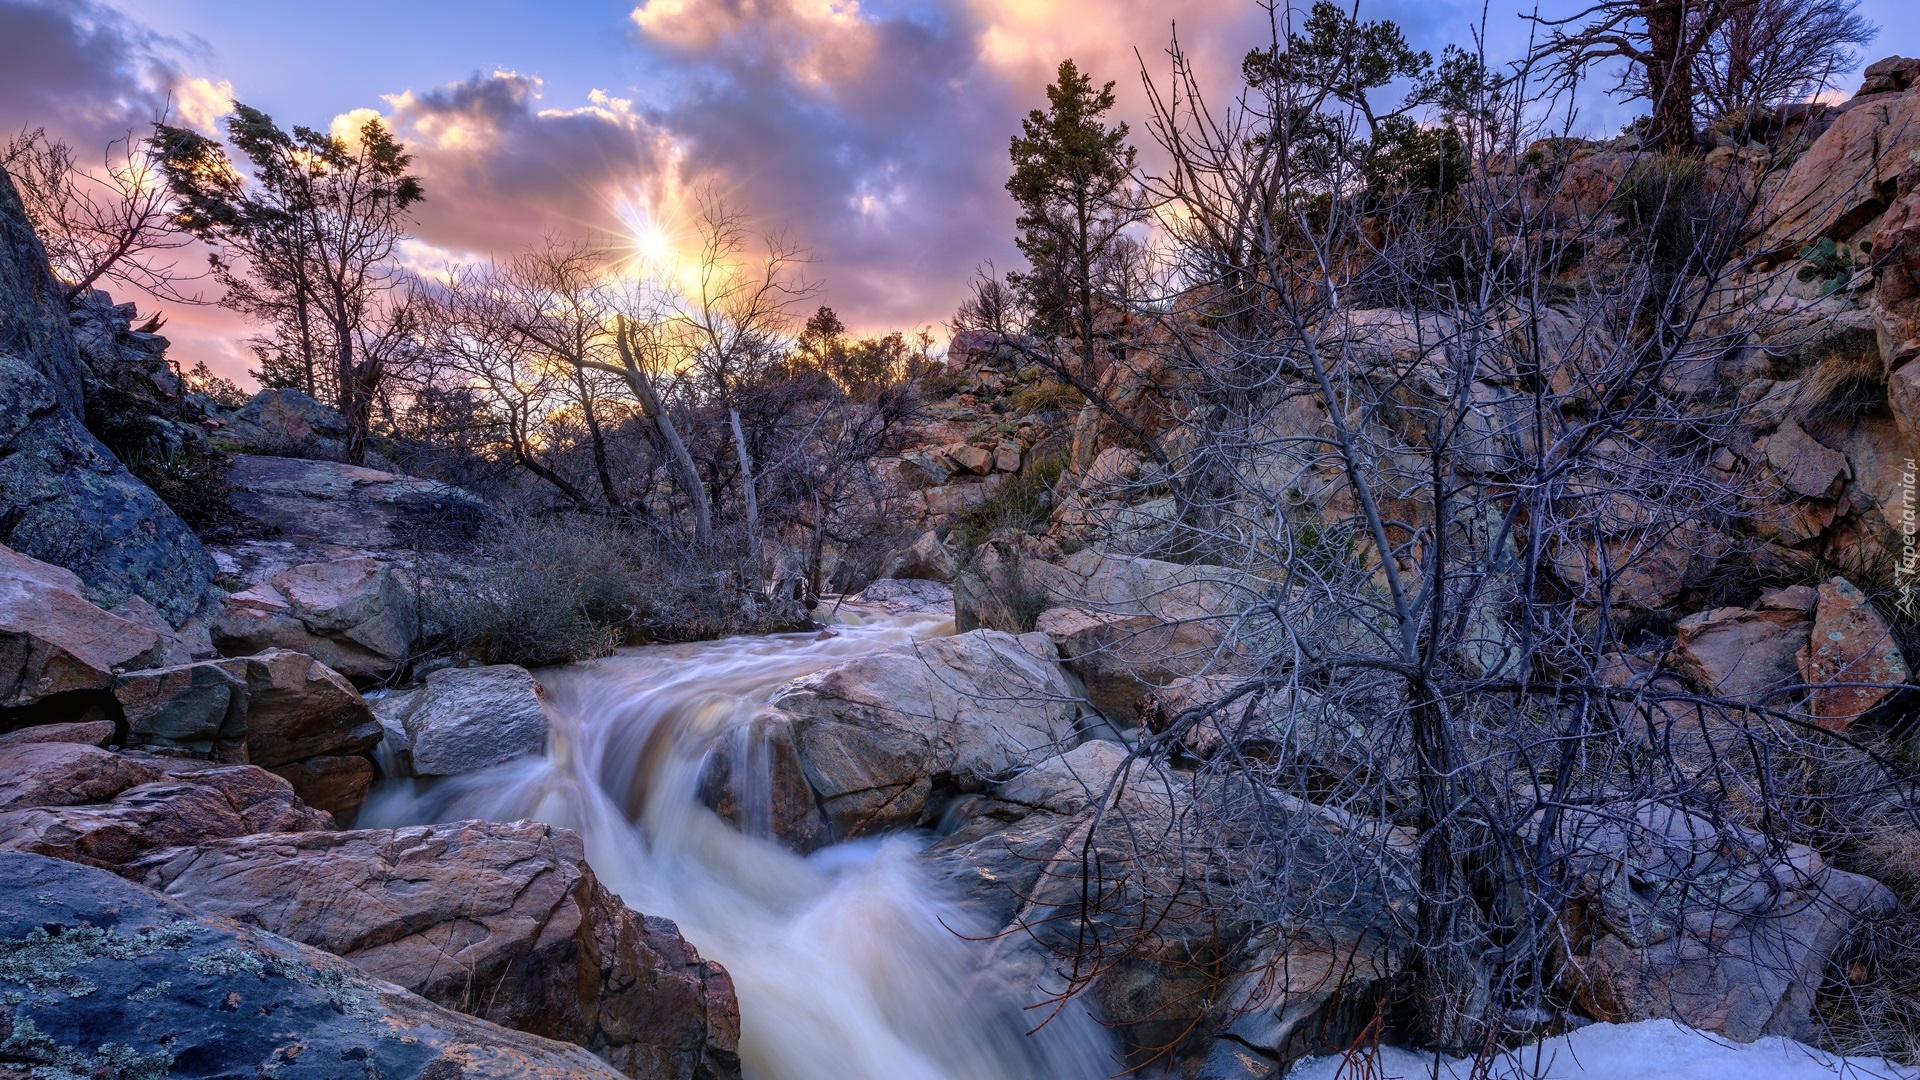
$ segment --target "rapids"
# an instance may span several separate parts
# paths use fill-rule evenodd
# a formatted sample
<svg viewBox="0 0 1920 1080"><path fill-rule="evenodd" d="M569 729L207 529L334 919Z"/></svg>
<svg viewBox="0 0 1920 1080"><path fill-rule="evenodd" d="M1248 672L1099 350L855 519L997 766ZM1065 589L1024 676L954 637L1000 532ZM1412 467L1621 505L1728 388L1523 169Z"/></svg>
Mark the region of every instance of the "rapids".
<svg viewBox="0 0 1920 1080"><path fill-rule="evenodd" d="M1085 1011L1072 1007L1031 1031L1050 1010L1029 1007L1033 993L1002 978L990 961L992 927L978 926L916 856L925 838L908 835L840 843L803 858L769 839L740 832L702 805L697 795L703 756L715 737L748 724L782 683L869 652L952 631L951 620L928 614L885 616L842 608L835 636L792 634L626 649L612 657L539 672L554 722L547 755L436 782L390 781L375 792L362 817L363 825L385 827L472 818L537 820L580 832L597 876L636 910L672 918L702 955L722 962L735 981L742 1017L741 1057L746 1080L1089 1080L1110 1075L1109 1039ZM740 792L748 832L767 795Z"/></svg>

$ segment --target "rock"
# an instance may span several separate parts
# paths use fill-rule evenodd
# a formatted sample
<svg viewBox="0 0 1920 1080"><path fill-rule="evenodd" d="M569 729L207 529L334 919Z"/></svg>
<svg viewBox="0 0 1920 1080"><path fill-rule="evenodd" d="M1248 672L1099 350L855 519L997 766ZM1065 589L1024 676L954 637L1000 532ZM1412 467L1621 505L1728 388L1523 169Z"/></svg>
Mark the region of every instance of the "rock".
<svg viewBox="0 0 1920 1080"><path fill-rule="evenodd" d="M985 503L991 492L990 486L982 482L958 482L926 489L925 498L929 514L939 517L950 517L962 514Z"/></svg>
<svg viewBox="0 0 1920 1080"><path fill-rule="evenodd" d="M442 483L340 463L258 455L237 455L228 473L232 503L237 510L286 536L373 548L409 548L421 543L445 545L467 542L488 513L485 503L463 490Z"/></svg>
<svg viewBox="0 0 1920 1080"><path fill-rule="evenodd" d="M40 374L56 406L75 419L83 415L86 372L79 359L69 323L65 288L53 277L45 251L30 222L10 177L0 175L0 355L22 359Z"/></svg>
<svg viewBox="0 0 1920 1080"><path fill-rule="evenodd" d="M44 743L19 743L0 746L0 810L78 805L109 800L127 789L162 778L162 771L129 756L82 743L48 742Z"/></svg>
<svg viewBox="0 0 1920 1080"><path fill-rule="evenodd" d="M577 834L526 821L508 824L473 821L390 830L243 837L151 854L126 872L200 913L229 918L340 956L375 978L397 984L434 1002L510 1028L587 1047L629 1077L679 1080L737 1078L738 1009L729 976L718 965L700 958L669 921L634 914L595 880Z"/></svg>
<svg viewBox="0 0 1920 1080"><path fill-rule="evenodd" d="M1795 162L1769 204L1776 209L1761 242L1761 249L1777 258L1794 258L1802 247L1824 236L1844 241L1886 209L1886 196L1902 172L1913 166L1912 152L1920 149L1920 123L1914 122L1920 94L1905 93L1872 98L1847 109Z"/></svg>
<svg viewBox="0 0 1920 1080"><path fill-rule="evenodd" d="M248 453L292 458L345 462L350 426L342 414L293 389L264 389L254 396L234 415L228 418L219 432L220 441L231 443Z"/></svg>
<svg viewBox="0 0 1920 1080"><path fill-rule="evenodd" d="M1840 731L1895 692L1891 687L1905 683L1912 677L1890 627L1859 589L1838 576L1822 584L1809 641L1796 655L1802 681L1816 688L1810 694L1810 709L1816 721L1829 730ZM1829 684L1882 684L1854 686Z"/></svg>
<svg viewBox="0 0 1920 1080"><path fill-rule="evenodd" d="M1891 56L1869 65L1863 70L1863 83L1856 96L1900 92L1912 88L1920 77L1920 59Z"/></svg>
<svg viewBox="0 0 1920 1080"><path fill-rule="evenodd" d="M1037 617L1034 628L1054 642L1069 669L1084 683L1089 701L1105 718L1123 727L1137 723L1154 691L1205 668L1215 660L1220 631L1213 621L1164 621L1156 616L1088 611L1076 608L1050 608Z"/></svg>
<svg viewBox="0 0 1920 1080"><path fill-rule="evenodd" d="M1717 829L1703 818L1649 802L1631 815L1571 813L1562 826L1583 893L1562 918L1571 951L1560 974L1560 984L1596 1019L1619 1023L1666 1017L1743 1042L1771 1034L1805 1039L1811 1032L1811 1007L1832 956L1863 920L1883 918L1898 910L1898 902L1884 886L1868 878L1831 869L1812 850L1794 845L1776 860L1759 838Z"/></svg>
<svg viewBox="0 0 1920 1080"><path fill-rule="evenodd" d="M106 690L112 686L115 670L125 666L144 666L158 659L164 647L160 635L138 624L109 614L86 599L80 578L69 571L0 546L0 708L16 708L65 692Z"/></svg>
<svg viewBox="0 0 1920 1080"><path fill-rule="evenodd" d="M796 680L776 695L773 705L793 717L794 736L807 777L838 838L869 835L920 822L930 810L936 781L962 791L980 789L986 782L1021 765L1053 754L1078 742L1075 700L1055 661L1053 647L1043 635L1014 636L992 631L978 631L864 656Z"/></svg>
<svg viewBox="0 0 1920 1080"><path fill-rule="evenodd" d="M448 668L429 674L422 688L397 705L395 718L404 729L412 773L421 776L457 775L476 771L516 759L545 752L550 723L541 686L526 669L511 664L474 668Z"/></svg>
<svg viewBox="0 0 1920 1080"><path fill-rule="evenodd" d="M1902 194L1882 216L1872 238L1874 255L1881 256L1876 267L1874 289L1869 305L1879 340L1881 355L1891 370L1920 357L1920 169L1912 169L1901 179Z"/></svg>
<svg viewBox="0 0 1920 1080"><path fill-rule="evenodd" d="M701 802L746 835L777 840L796 852L810 853L832 840L830 826L809 782L794 737L792 722L778 714L758 716L717 736L703 760L699 793Z"/></svg>
<svg viewBox="0 0 1920 1080"><path fill-rule="evenodd" d="M955 567L955 560L942 543L936 530L929 529L921 533L911 546L888 562L883 570L883 578L927 580L946 583L952 583Z"/></svg>
<svg viewBox="0 0 1920 1080"><path fill-rule="evenodd" d="M1788 421L1767 439L1766 459L1778 472L1784 486L1793 493L1810 498L1826 498L1832 494L1835 482L1848 474L1848 464L1844 455L1817 442L1795 423Z"/></svg>
<svg viewBox="0 0 1920 1080"><path fill-rule="evenodd" d="M1773 692L1800 682L1797 654L1807 643L1810 627L1803 613L1790 610L1751 611L1743 608L1727 607L1691 615L1679 621L1669 663L1702 693L1777 709L1788 706L1788 699Z"/></svg>
<svg viewBox="0 0 1920 1080"><path fill-rule="evenodd" d="M993 469L1000 472L1017 473L1020 469L1022 461L1022 449L1017 442L1002 441L995 448L993 455Z"/></svg>
<svg viewBox="0 0 1920 1080"><path fill-rule="evenodd" d="M105 748L115 737L115 725L110 719L84 722L52 723L23 728L0 735L0 748L47 743L70 743Z"/></svg>
<svg viewBox="0 0 1920 1080"><path fill-rule="evenodd" d="M274 767L317 755L366 753L379 741L382 729L362 697L342 676L303 653L272 649L255 656L201 662L180 667L125 673L118 678L115 692L127 717L129 745L163 747L208 757Z"/></svg>
<svg viewBox="0 0 1920 1080"><path fill-rule="evenodd" d="M149 850L263 832L293 832L331 828L331 818L299 801L288 781L251 765L217 765L196 760L160 758L142 754L114 755L136 767L107 766L80 744L53 744L40 747L18 747L10 754L37 748L40 775L55 776L61 769L89 777L85 793L90 802L59 802L58 792L75 792L75 780L49 782L37 798L56 800L0 810L0 849L26 851L112 869ZM56 757L47 750L63 750L68 756Z"/></svg>
<svg viewBox="0 0 1920 1080"><path fill-rule="evenodd" d="M891 615L922 613L950 615L952 611L953 593L950 585L935 580L880 578L869 583L851 602L863 608L879 611Z"/></svg>
<svg viewBox="0 0 1920 1080"><path fill-rule="evenodd" d="M362 756L317 755L289 764L272 767L270 771L288 781L302 802L328 814L340 828L352 828L375 778L375 768L372 760Z"/></svg>
<svg viewBox="0 0 1920 1080"><path fill-rule="evenodd" d="M321 951L231 921L197 914L185 904L99 870L26 854L0 851L0 950L15 961L0 969L6 1005L0 1019L6 1075L116 1077L272 1075L283 1080L336 1080L348 1076L410 1077L420 1080L609 1080L620 1075L580 1048L513 1031L441 1008Z"/></svg>
<svg viewBox="0 0 1920 1080"><path fill-rule="evenodd" d="M1227 981L1209 1018L1211 1031L1199 1073L1200 1080L1279 1080L1302 1058L1350 1048L1368 1032L1385 1009L1393 973L1393 950L1385 935L1369 927L1337 924L1264 933L1247 948L1253 958Z"/></svg>
<svg viewBox="0 0 1920 1080"><path fill-rule="evenodd" d="M962 469L978 475L983 475L992 472L994 467L994 456L992 452L982 447L963 444L947 448L946 455L959 464Z"/></svg>
<svg viewBox="0 0 1920 1080"><path fill-rule="evenodd" d="M371 681L391 677L410 654L417 630L417 613L413 595L388 563L364 556L292 566L274 573L266 581L229 596L213 624L213 642L228 655L280 648L306 653L352 679Z"/></svg>
<svg viewBox="0 0 1920 1080"><path fill-rule="evenodd" d="M1920 446L1920 362L1909 362L1894 370L1889 377L1888 388L1889 405L1898 425L1898 430L1909 446Z"/></svg>

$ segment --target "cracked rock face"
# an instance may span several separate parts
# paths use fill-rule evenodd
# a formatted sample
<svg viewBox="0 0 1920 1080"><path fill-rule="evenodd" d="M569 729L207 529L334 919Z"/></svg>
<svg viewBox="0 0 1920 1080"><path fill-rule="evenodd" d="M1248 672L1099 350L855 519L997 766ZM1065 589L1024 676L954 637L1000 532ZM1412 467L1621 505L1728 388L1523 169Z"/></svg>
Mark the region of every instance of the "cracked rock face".
<svg viewBox="0 0 1920 1080"><path fill-rule="evenodd" d="M249 836L152 853L126 872L202 913L221 915L322 949L439 1004L515 1029L586 1046L630 1077L664 1080L721 1080L738 1076L738 1008L729 976L718 964L700 958L670 921L638 915L600 885L588 867L578 834L525 820L509 824L471 821L391 830Z"/></svg>
<svg viewBox="0 0 1920 1080"><path fill-rule="evenodd" d="M440 1080L586 1080L620 1075L581 1048L504 1028L442 1008L316 949L224 919L194 912L178 901L93 868L19 852L0 852L0 996L0 1072L11 1074L108 1076L139 1080L177 1074L213 1076L271 1075L284 1080L328 1080L359 1075Z"/></svg>

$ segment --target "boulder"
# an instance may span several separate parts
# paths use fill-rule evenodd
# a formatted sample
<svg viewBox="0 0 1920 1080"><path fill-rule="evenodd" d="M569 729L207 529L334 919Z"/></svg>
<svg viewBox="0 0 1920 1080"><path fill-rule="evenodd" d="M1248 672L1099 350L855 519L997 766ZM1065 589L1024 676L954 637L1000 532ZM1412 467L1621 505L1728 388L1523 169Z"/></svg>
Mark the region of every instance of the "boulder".
<svg viewBox="0 0 1920 1080"><path fill-rule="evenodd" d="M389 564L371 557L363 556L290 566L273 574L263 582L229 596L211 627L214 644L229 655L281 648L308 654L352 679L371 682L392 676L409 655L417 632L417 609L411 592Z"/></svg>
<svg viewBox="0 0 1920 1080"><path fill-rule="evenodd" d="M100 758L105 751L79 744L45 744L12 748L6 754L24 770L11 806L0 811L0 849L25 851L104 867L115 868L149 850L263 832L293 832L331 828L331 818L299 801L288 781L257 767L158 757L135 753L110 755L117 763Z"/></svg>
<svg viewBox="0 0 1920 1080"><path fill-rule="evenodd" d="M952 583L956 561L942 542L936 530L929 529L921 533L905 551L894 556L883 569L883 578L928 580L945 583Z"/></svg>
<svg viewBox="0 0 1920 1080"><path fill-rule="evenodd" d="M979 789L989 780L1065 749L1078 741L1076 697L1057 666L1053 645L1041 634L1014 636L994 631L976 631L861 657L796 680L774 696L773 705L793 717L794 738L808 779L838 838L875 834L920 822L929 813L936 784L962 791Z"/></svg>
<svg viewBox="0 0 1920 1080"><path fill-rule="evenodd" d="M738 1077L738 1009L730 978L720 966L699 957L670 921L637 915L597 882L577 834L533 822L498 823L473 821L399 829L241 837L151 853L125 872L202 914L229 918L345 958L367 974L492 1023L588 1048L629 1077L657 1080L721 1080Z"/></svg>
<svg viewBox="0 0 1920 1080"><path fill-rule="evenodd" d="M1835 482L1848 475L1848 463L1844 455L1819 443L1792 421L1788 421L1767 439L1765 453L1767 462L1776 469L1784 487L1795 494L1810 498L1826 498L1833 494Z"/></svg>
<svg viewBox="0 0 1920 1080"><path fill-rule="evenodd" d="M526 669L512 664L482 667L441 669L428 676L421 688L381 710L383 719L400 725L406 733L405 747L414 776L445 776L472 772L545 751L550 725L542 687Z"/></svg>
<svg viewBox="0 0 1920 1080"><path fill-rule="evenodd" d="M1628 815L1570 812L1562 826L1581 892L1562 917L1569 950L1558 981L1594 1018L1618 1024L1665 1017L1743 1042L1773 1034L1805 1039L1812 1034L1812 1005L1832 957L1864 920L1884 918L1898 910L1898 901L1885 887L1869 878L1832 869L1813 850L1795 845L1776 859L1759 838L1716 828L1702 817L1650 802Z"/></svg>
<svg viewBox="0 0 1920 1080"><path fill-rule="evenodd" d="M1796 654L1801 680L1813 687L1809 708L1818 723L1829 730L1844 731L1852 722L1895 692L1892 687L1906 683L1912 676L1889 625L1858 588L1838 576L1821 584L1809 642Z"/></svg>
<svg viewBox="0 0 1920 1080"><path fill-rule="evenodd" d="M383 549L401 549L423 544L446 546L467 542L488 514L486 503L461 489L434 481L335 462L260 455L237 455L229 470L230 500L236 510L287 537L312 539L338 544Z"/></svg>
<svg viewBox="0 0 1920 1080"><path fill-rule="evenodd" d="M340 828L352 828L375 779L376 770L372 760L364 756L317 755L285 765L275 766L269 770L288 782L302 801L315 809L327 813Z"/></svg>
<svg viewBox="0 0 1920 1080"><path fill-rule="evenodd" d="M246 716L248 701L246 660L230 659L124 673L115 679L115 694L127 723L127 745L136 747L159 748L227 762L245 761Z"/></svg>
<svg viewBox="0 0 1920 1080"><path fill-rule="evenodd" d="M1210 1015L1199 1075L1204 1080L1279 1080L1302 1058L1351 1048L1369 1032L1383 1011L1392 989L1394 958L1388 936L1369 926L1339 925L1266 931L1247 946L1252 958L1227 980Z"/></svg>
<svg viewBox="0 0 1920 1080"><path fill-rule="evenodd" d="M1856 92L1856 97L1874 94L1901 92L1911 88L1920 77L1920 59L1891 56L1869 65L1864 69L1862 87Z"/></svg>
<svg viewBox="0 0 1920 1080"><path fill-rule="evenodd" d="M47 743L71 743L105 748L115 737L115 724L109 720L42 724L18 729L0 736L0 748Z"/></svg>
<svg viewBox="0 0 1920 1080"><path fill-rule="evenodd" d="M797 852L810 853L832 840L828 823L809 782L795 741L792 723L784 715L760 715L719 735L708 749L702 764L699 797L705 805L745 835L775 839Z"/></svg>
<svg viewBox="0 0 1920 1080"><path fill-rule="evenodd" d="M318 755L360 754L369 751L381 739L381 728L364 699L345 679L325 665L304 654L282 650L271 650L245 659L248 698L245 731L247 761L270 769Z"/></svg>
<svg viewBox="0 0 1920 1080"><path fill-rule="evenodd" d="M157 660L164 649L161 637L152 630L102 610L86 598L83 583L74 573L0 546L0 708L18 708L56 694L110 689L116 670L128 666L143 667Z"/></svg>
<svg viewBox="0 0 1920 1080"><path fill-rule="evenodd" d="M1167 621L1152 615L1092 611L1076 608L1050 608L1035 619L1035 631L1046 634L1058 649L1066 665L1084 684L1089 702L1110 721L1125 728L1138 723L1155 691L1204 670L1219 659L1220 629L1212 620L1190 619Z"/></svg>
<svg viewBox="0 0 1920 1080"><path fill-rule="evenodd" d="M936 580L909 578L905 579L881 578L871 582L849 602L860 608L892 615L919 614L952 615L953 592L948 584Z"/></svg>
<svg viewBox="0 0 1920 1080"><path fill-rule="evenodd" d="M219 439L249 453L301 459L345 462L350 426L343 415L294 389L263 389L224 423L219 432Z"/></svg>
<svg viewBox="0 0 1920 1080"><path fill-rule="evenodd" d="M1689 680L1703 694L1777 708L1786 707L1789 699L1774 692L1800 683L1797 655L1809 641L1810 625L1803 612L1779 609L1754 611L1734 606L1691 614L1676 625L1676 640L1668 660L1671 667Z"/></svg>
<svg viewBox="0 0 1920 1080"><path fill-rule="evenodd" d="M437 1006L321 951L229 920L202 915L185 904L97 869L16 852L0 852L0 951L11 959L0 970L0 1074L50 1077L271 1076L286 1080L335 1080L348 1076L408 1077L423 1080L610 1080L620 1075L581 1048L502 1028Z"/></svg>

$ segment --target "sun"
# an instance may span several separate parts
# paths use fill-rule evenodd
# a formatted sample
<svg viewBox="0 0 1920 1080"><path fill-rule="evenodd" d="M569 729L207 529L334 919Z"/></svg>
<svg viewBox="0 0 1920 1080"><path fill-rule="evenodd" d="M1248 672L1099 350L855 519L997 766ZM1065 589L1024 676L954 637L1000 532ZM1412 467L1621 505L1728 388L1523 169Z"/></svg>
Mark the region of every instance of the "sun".
<svg viewBox="0 0 1920 1080"><path fill-rule="evenodd" d="M623 276L677 281L689 273L690 259L686 249L688 228L671 215L663 212L659 205L643 196L622 194L613 200L613 213L620 224L622 255L620 270Z"/></svg>

